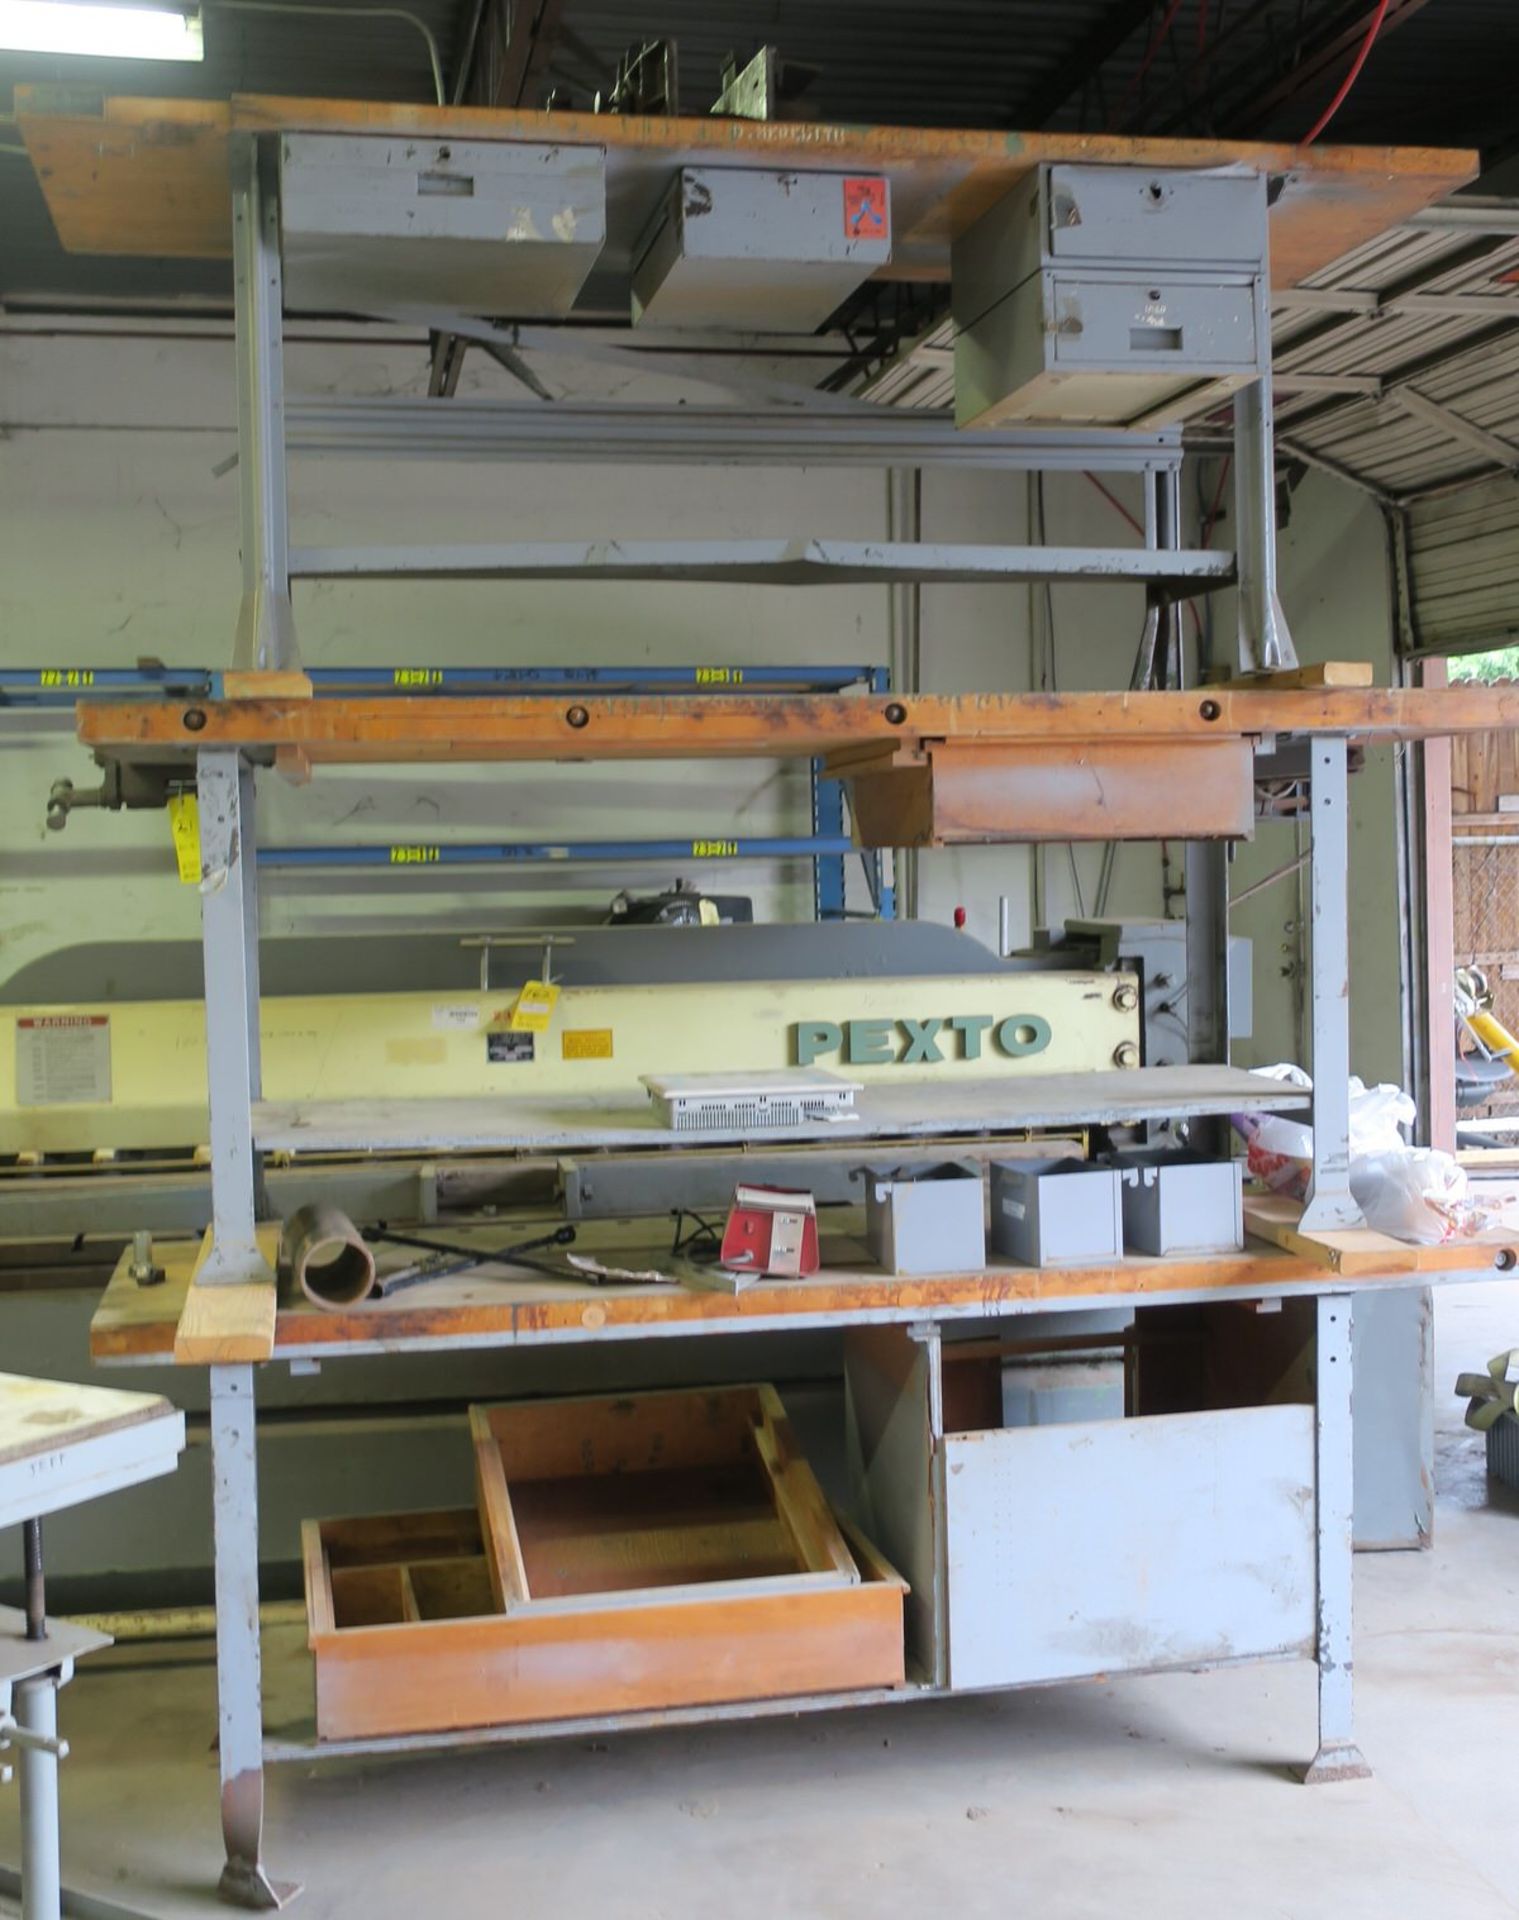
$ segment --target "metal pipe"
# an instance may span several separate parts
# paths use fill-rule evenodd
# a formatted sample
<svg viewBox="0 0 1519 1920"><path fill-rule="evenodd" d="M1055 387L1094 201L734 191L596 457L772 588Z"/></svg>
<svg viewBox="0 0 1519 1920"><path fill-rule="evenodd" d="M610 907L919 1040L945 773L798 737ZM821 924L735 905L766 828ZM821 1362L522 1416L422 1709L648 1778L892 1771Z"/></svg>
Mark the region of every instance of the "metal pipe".
<svg viewBox="0 0 1519 1920"><path fill-rule="evenodd" d="M348 1216L329 1203L317 1202L300 1209L286 1224L281 1247L281 1265L289 1268L304 1295L316 1306L329 1308L353 1305L362 1301L374 1290L376 1275L374 1254Z"/></svg>
<svg viewBox="0 0 1519 1920"><path fill-rule="evenodd" d="M42 1526L40 1518L32 1518L23 1523L25 1574L25 1592L26 1640L33 1642L47 1639L43 1559Z"/></svg>
<svg viewBox="0 0 1519 1920"><path fill-rule="evenodd" d="M59 1744L57 1740L57 1683L54 1675L48 1674L20 1681L14 1689L14 1712L17 1726L36 1738L19 1743L22 1859L22 1920L61 1920L61 1891L58 1784Z"/></svg>

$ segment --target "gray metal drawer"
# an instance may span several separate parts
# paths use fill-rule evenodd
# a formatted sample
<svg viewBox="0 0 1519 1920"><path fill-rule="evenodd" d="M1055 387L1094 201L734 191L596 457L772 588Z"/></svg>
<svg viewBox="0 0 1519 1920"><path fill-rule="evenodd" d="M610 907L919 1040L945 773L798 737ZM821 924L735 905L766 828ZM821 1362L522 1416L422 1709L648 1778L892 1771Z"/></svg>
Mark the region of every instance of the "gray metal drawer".
<svg viewBox="0 0 1519 1920"><path fill-rule="evenodd" d="M943 1438L949 1675L955 1688L991 1687L1312 1651L1316 1622L1314 1412L1309 1405L1288 1405L956 1434Z"/></svg>
<svg viewBox="0 0 1519 1920"><path fill-rule="evenodd" d="M1134 367L1202 372L1249 371L1256 365L1257 345L1254 296L1249 284L1215 285L1170 281L1157 277L1127 281L1081 279L1058 275L1049 287L1047 308L1057 366L1111 369Z"/></svg>
<svg viewBox="0 0 1519 1920"><path fill-rule="evenodd" d="M1261 176L1130 168L1056 166L1049 170L1046 247L1056 262L1255 265L1264 253L1266 225L1265 181Z"/></svg>
<svg viewBox="0 0 1519 1920"><path fill-rule="evenodd" d="M602 148L289 133L281 141L281 226L287 301L297 307L373 311L420 303L489 313L550 316L568 313L605 240L605 168Z"/></svg>

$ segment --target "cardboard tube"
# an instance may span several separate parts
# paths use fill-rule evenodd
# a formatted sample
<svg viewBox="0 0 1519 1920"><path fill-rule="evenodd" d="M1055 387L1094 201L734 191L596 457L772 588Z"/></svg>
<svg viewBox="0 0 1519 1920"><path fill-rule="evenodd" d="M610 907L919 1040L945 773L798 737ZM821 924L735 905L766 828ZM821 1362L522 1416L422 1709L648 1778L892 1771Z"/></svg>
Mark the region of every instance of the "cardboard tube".
<svg viewBox="0 0 1519 1920"><path fill-rule="evenodd" d="M374 1290L376 1274L374 1254L346 1214L328 1203L314 1203L301 1208L286 1222L281 1256L306 1297L319 1307L333 1309L359 1304Z"/></svg>

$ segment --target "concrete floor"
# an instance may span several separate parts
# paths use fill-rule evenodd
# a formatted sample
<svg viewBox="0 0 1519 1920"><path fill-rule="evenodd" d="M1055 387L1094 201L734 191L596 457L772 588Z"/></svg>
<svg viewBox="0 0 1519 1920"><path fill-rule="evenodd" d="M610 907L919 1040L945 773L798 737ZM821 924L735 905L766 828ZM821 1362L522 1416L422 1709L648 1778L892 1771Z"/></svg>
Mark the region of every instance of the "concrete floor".
<svg viewBox="0 0 1519 1920"><path fill-rule="evenodd" d="M1456 1373L1519 1339L1519 1284L1444 1290L1437 1311L1441 1509L1432 1552L1358 1558L1356 1651L1360 1736L1374 1779L1308 1790L1286 1777L1313 1749L1313 1670L1297 1665L1156 1678L742 1726L561 1743L382 1767L286 1768L272 1776L266 1843L272 1871L306 1881L298 1912L314 1920L438 1914L452 1920L592 1914L644 1920L762 1905L767 1913L843 1920L905 1911L1111 1920L1115 1912L1167 1920L1465 1919L1519 1914L1508 1841L1514 1815L1506 1736L1519 1705L1519 1503L1489 1504L1480 1448L1448 1391ZM206 1897L218 1867L213 1671L199 1648L193 1664L163 1664L140 1649L84 1671L63 1700L64 1729L75 1748L64 1769L65 1875L71 1883L162 1916L224 1912ZM304 1687L299 1633L268 1636L267 1676L275 1714ZM0 1858L16 1859L15 1790L0 1791Z"/></svg>

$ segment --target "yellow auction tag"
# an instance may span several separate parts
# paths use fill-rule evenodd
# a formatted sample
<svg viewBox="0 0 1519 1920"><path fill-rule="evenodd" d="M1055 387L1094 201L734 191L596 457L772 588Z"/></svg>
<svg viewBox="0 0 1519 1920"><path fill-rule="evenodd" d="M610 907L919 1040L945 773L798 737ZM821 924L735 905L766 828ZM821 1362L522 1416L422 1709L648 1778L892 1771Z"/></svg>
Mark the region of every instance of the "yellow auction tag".
<svg viewBox="0 0 1519 1920"><path fill-rule="evenodd" d="M547 1031L559 997L559 985L530 979L524 985L512 1010L508 1023L509 1031L535 1033Z"/></svg>
<svg viewBox="0 0 1519 1920"><path fill-rule="evenodd" d="M192 789L170 795L167 805L172 838L180 882L187 884L199 884L202 874L198 806L198 796Z"/></svg>

